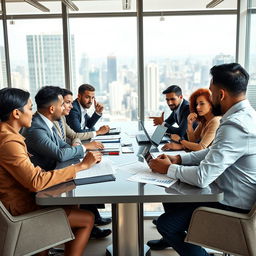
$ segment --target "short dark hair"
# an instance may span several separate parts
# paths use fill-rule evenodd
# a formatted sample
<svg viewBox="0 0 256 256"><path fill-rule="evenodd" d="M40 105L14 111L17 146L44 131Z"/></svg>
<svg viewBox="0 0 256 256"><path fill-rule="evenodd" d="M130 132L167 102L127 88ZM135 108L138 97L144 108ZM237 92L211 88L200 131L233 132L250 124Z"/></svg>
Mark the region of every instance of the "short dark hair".
<svg viewBox="0 0 256 256"><path fill-rule="evenodd" d="M245 94L246 92L249 79L249 75L247 72L240 64L236 63L228 63L230 64L225 64L213 66L210 70L210 74L212 75L212 83L215 85L225 88L226 90L234 95L238 95L242 93Z"/></svg>
<svg viewBox="0 0 256 256"><path fill-rule="evenodd" d="M15 109L20 109L18 110L23 111L23 107L27 104L30 96L30 93L21 89L15 88L5 88L0 90L0 120L3 122L8 120L12 111Z"/></svg>
<svg viewBox="0 0 256 256"><path fill-rule="evenodd" d="M64 97L68 95L73 95L73 94L70 90L63 88L62 91L62 96Z"/></svg>
<svg viewBox="0 0 256 256"><path fill-rule="evenodd" d="M173 93L174 93L178 96L181 96L182 94L182 90L179 86L175 85L172 85L170 86L162 92L162 94Z"/></svg>
<svg viewBox="0 0 256 256"><path fill-rule="evenodd" d="M88 84L83 84L79 87L78 92L80 94L82 94L86 91L95 91L95 89L92 85Z"/></svg>
<svg viewBox="0 0 256 256"><path fill-rule="evenodd" d="M62 90L60 87L54 86L43 86L38 92L35 97L35 99L37 106L38 109L46 108L50 106L53 102L57 102L59 99L59 95L62 95Z"/></svg>

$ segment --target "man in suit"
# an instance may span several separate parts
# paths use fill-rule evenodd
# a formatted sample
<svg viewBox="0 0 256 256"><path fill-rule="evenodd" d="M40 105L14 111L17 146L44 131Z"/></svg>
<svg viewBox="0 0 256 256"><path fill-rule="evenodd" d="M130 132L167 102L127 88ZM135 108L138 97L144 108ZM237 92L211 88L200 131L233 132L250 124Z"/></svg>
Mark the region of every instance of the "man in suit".
<svg viewBox="0 0 256 256"><path fill-rule="evenodd" d="M63 110L63 104L62 89L58 87L50 86L45 86L39 90L35 98L37 106L37 111L33 117L31 127L24 131L25 140L28 150L31 155L31 161L36 165L40 166L47 171L50 170L55 169L57 162L66 161L75 158L82 158L86 150L86 149L83 145L71 146L65 142L58 136L55 128L53 122L57 121L61 118Z"/></svg>
<svg viewBox="0 0 256 256"><path fill-rule="evenodd" d="M37 113L33 116L31 127L24 131L25 142L27 146L28 151L31 155L31 160L33 164L41 167L47 171L55 169L57 162L66 161L75 158L82 158L86 150L85 146L81 144L72 147L59 137L53 122L60 120L64 109L64 102L61 88L53 86L45 86L39 90L35 97L35 99L37 106ZM95 238L100 238L105 237L111 234L111 229L101 229L94 227L92 231L92 236ZM90 207L84 207L94 213L96 211ZM96 148L93 144L92 148Z"/></svg>
<svg viewBox="0 0 256 256"><path fill-rule="evenodd" d="M60 138L65 142L68 138L73 146L80 145L82 144L81 140L87 140L96 136L97 135L104 134L108 131L109 127L105 126L100 127L97 131L93 131L78 133L74 132L69 126L66 122L65 116L69 115L71 108L72 110L73 96L72 92L66 89L62 89L62 94L64 102L63 106L64 106L62 117L58 121L54 121L54 125ZM99 212L97 208L104 208L104 205L81 205L81 209L86 209L94 213L95 217L95 224L100 225L105 225L111 223L111 218L105 218L101 217ZM102 149L103 147L102 143L94 141L84 144L87 150L90 149ZM96 238L99 237L103 237L103 231L105 235L106 231L97 228L92 229L92 236ZM107 233L110 233L109 230Z"/></svg>
<svg viewBox="0 0 256 256"><path fill-rule="evenodd" d="M79 88L78 93L78 97L73 103L73 107L69 114L66 118L68 125L76 132L81 132L92 131L94 130L94 126L99 119L101 118L102 114L104 108L102 104L96 102L95 97L95 88L92 86L88 84L82 84ZM94 102L95 111L92 116L88 115L87 111L91 106ZM109 130L109 126L106 132L106 134Z"/></svg>
<svg viewBox="0 0 256 256"><path fill-rule="evenodd" d="M189 107L189 102L183 98L182 91L180 87L176 85L172 85L162 92L165 95L167 104L172 111L172 112L169 117L165 120L164 119L164 111L160 117L151 117L149 118L153 119L154 125L163 125L167 127L167 133L172 134L178 134L182 139L182 137L186 137L187 123L187 118L190 112ZM176 150L175 146L179 145L176 143L172 143L172 148L169 149ZM172 126L176 123L179 125L176 127Z"/></svg>

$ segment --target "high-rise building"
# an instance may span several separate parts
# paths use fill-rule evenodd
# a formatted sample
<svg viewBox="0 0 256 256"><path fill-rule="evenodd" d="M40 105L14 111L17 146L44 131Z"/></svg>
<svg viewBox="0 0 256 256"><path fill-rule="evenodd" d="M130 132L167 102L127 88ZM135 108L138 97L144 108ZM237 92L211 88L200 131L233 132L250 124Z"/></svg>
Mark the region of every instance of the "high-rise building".
<svg viewBox="0 0 256 256"><path fill-rule="evenodd" d="M80 62L79 72L81 80L81 83L89 83L89 60L87 55L85 54L83 54Z"/></svg>
<svg viewBox="0 0 256 256"><path fill-rule="evenodd" d="M27 52L28 56L29 78L29 85L31 94L33 99L39 88L46 85L50 85L64 87L65 85L64 67L63 44L63 35L43 35L27 35ZM72 34L70 42L70 46L72 59L71 59L73 71L75 71L74 37ZM73 76L72 79L72 84L76 86L75 72L71 72Z"/></svg>
<svg viewBox="0 0 256 256"><path fill-rule="evenodd" d="M146 112L149 114L158 110L159 102L160 91L159 80L159 69L157 64L154 63L150 63L146 65L145 76L145 104Z"/></svg>
<svg viewBox="0 0 256 256"><path fill-rule="evenodd" d="M114 81L117 81L117 67L116 56L108 56L107 59L107 79L108 87L110 83Z"/></svg>
<svg viewBox="0 0 256 256"><path fill-rule="evenodd" d="M89 83L94 86L97 93L101 94L100 91L101 93L100 78L100 72L99 68L95 67L94 67L90 70L89 75Z"/></svg>

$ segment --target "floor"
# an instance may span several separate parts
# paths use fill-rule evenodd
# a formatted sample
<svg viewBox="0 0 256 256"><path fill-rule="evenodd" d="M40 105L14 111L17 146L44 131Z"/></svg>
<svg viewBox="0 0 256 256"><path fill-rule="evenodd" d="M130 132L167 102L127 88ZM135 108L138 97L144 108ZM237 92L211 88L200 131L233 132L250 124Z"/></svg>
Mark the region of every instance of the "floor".
<svg viewBox="0 0 256 256"><path fill-rule="evenodd" d="M111 245L111 237L99 240L90 240L88 245L85 251L84 256L105 256L105 249L110 243ZM144 223L144 228L145 244L148 240L152 239L156 239L160 238L160 236L156 229L151 220L145 220ZM158 251L151 251L151 256L175 256L179 255L172 250L172 249L164 249L166 250ZM104 228L111 228L111 225L107 226L102 227Z"/></svg>

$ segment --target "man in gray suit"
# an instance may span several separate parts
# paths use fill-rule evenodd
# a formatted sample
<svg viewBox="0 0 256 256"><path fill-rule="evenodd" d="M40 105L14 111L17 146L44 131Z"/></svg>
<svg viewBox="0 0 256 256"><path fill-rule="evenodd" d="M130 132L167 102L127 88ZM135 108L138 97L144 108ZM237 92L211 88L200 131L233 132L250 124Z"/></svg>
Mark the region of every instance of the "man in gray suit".
<svg viewBox="0 0 256 256"><path fill-rule="evenodd" d="M62 89L58 87L50 86L45 86L39 90L35 98L37 106L37 111L33 118L31 127L24 131L25 140L28 150L31 155L31 161L36 165L40 166L46 170L51 170L55 168L58 161L60 162L69 160L75 158L82 158L86 149L85 149L83 145L71 146L62 140L57 134L53 122L58 120L61 118L63 110L63 104Z"/></svg>

